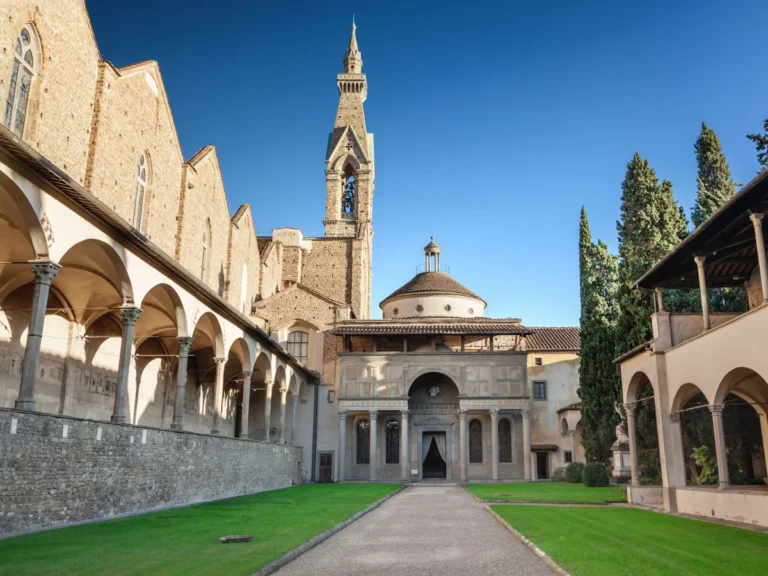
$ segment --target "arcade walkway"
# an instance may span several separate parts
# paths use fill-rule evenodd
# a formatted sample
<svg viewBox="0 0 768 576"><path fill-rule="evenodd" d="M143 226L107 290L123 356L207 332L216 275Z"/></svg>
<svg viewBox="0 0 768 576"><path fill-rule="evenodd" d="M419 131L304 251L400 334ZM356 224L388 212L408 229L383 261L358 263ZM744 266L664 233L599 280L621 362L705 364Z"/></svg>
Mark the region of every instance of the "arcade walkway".
<svg viewBox="0 0 768 576"><path fill-rule="evenodd" d="M523 576L551 576L551 572L539 559L508 532L478 503L462 488L453 486L417 487L412 486L392 498L383 505L278 571L279 576L304 576L321 574L346 575L417 575L430 576L513 574Z"/></svg>

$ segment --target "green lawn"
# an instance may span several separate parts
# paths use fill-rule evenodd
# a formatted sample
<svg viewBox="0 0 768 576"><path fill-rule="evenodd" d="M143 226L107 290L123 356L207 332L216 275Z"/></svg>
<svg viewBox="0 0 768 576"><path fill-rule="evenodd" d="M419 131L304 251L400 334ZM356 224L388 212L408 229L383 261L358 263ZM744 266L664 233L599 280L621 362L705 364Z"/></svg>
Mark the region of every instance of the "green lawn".
<svg viewBox="0 0 768 576"><path fill-rule="evenodd" d="M336 525L397 489L398 485L354 484L319 484L300 486L127 518L39 533L0 541L0 574L13 574L164 575L248 574L276 559L320 533ZM234 534L253 535L250 543L220 544L219 537Z"/></svg>
<svg viewBox="0 0 768 576"><path fill-rule="evenodd" d="M525 482L523 483L479 484L470 484L465 487L482 500L575 503L625 502L627 500L621 496L619 487L612 487L588 488L581 484L574 484L563 482Z"/></svg>
<svg viewBox="0 0 768 576"><path fill-rule="evenodd" d="M636 509L612 507L562 507L527 505L495 505L490 507L517 530L539 547L566 570L575 576L598 576L620 574L630 574L634 576L656 576L663 575L686 576L763 575L767 573L766 562L768 555L768 534Z"/></svg>

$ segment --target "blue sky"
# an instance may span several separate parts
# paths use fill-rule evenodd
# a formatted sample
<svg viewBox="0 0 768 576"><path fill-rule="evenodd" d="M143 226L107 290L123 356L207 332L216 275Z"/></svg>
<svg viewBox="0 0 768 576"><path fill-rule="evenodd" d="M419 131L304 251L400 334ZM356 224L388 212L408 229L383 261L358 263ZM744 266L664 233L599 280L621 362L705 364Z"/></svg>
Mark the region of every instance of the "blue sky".
<svg viewBox="0 0 768 576"><path fill-rule="evenodd" d="M102 56L119 67L147 59L158 60L186 158L208 143L218 149L231 213L242 203L251 203L259 235L281 226L301 227L307 236L323 235L324 200L324 154L338 99L334 76L341 71L353 10L370 91L366 105L367 127L376 137L376 187L374 205L373 315L379 316L378 302L412 276L423 261L422 248L434 234L453 276L488 301L488 316L520 317L528 325L574 325L579 321L577 239L580 206L587 206L593 233L615 250L622 180L628 162L635 151L648 158L660 177L673 181L677 198L689 212L696 195L696 167L693 144L704 120L719 134L737 183L746 184L758 171L754 146L743 135L760 130L768 112L768 86L762 25L768 17L768 2L401 2L170 0L152 3L152 10L139 10L134 2L87 1Z"/></svg>

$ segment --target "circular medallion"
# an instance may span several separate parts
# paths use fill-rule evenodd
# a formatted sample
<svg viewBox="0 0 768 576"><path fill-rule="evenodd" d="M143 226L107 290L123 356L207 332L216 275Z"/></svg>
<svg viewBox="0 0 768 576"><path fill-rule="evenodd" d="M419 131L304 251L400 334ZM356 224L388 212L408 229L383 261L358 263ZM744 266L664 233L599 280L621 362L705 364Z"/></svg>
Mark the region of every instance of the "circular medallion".
<svg viewBox="0 0 768 576"><path fill-rule="evenodd" d="M436 385L432 385L432 386L428 388L427 392L430 397L435 397L439 394L440 390L438 386Z"/></svg>

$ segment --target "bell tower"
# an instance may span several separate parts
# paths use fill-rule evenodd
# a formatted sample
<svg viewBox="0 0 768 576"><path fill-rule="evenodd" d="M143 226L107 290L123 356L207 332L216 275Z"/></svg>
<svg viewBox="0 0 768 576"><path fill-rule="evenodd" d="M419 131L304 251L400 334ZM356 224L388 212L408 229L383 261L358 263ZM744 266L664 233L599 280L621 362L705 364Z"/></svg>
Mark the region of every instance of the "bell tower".
<svg viewBox="0 0 768 576"><path fill-rule="evenodd" d="M343 60L344 72L337 75L337 86L339 93L339 103L333 130L329 137L326 159L326 216L324 222L326 236L368 239L372 236L372 202L374 186L374 153L373 134L367 132L363 107L367 94L367 80L362 71L363 62L356 38L356 26L353 20L350 40Z"/></svg>

